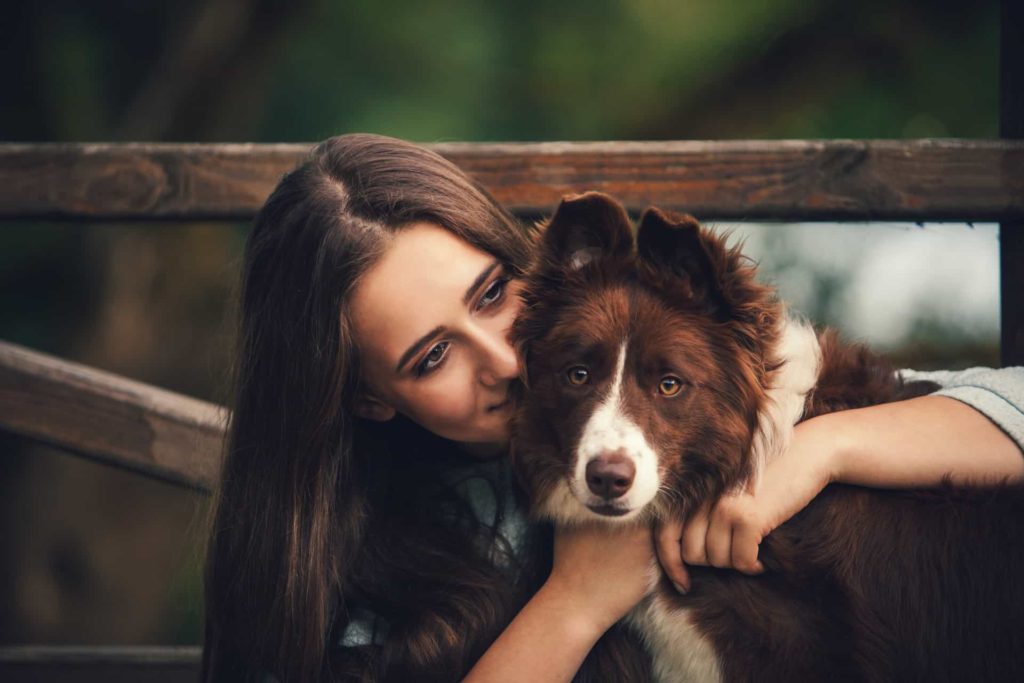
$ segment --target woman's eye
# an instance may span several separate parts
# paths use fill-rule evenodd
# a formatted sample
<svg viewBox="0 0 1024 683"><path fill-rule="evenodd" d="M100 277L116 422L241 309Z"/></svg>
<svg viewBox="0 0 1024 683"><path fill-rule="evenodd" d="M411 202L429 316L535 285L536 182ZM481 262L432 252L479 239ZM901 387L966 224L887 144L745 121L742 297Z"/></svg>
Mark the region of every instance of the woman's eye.
<svg viewBox="0 0 1024 683"><path fill-rule="evenodd" d="M509 278L499 278L492 283L482 295L479 302L479 307L483 307L491 305L501 299L503 295Z"/></svg>
<svg viewBox="0 0 1024 683"><path fill-rule="evenodd" d="M417 375L421 376L434 369L442 363L445 357L450 344L449 342L445 341L434 345L424 358L416 367Z"/></svg>
<svg viewBox="0 0 1024 683"><path fill-rule="evenodd" d="M673 376L666 376L661 379L658 385L658 391L661 396L670 397L677 395L681 390L683 386L682 380Z"/></svg>
<svg viewBox="0 0 1024 683"><path fill-rule="evenodd" d="M576 386L586 384L589 380L589 371L584 366L574 366L567 371L567 377L570 383Z"/></svg>

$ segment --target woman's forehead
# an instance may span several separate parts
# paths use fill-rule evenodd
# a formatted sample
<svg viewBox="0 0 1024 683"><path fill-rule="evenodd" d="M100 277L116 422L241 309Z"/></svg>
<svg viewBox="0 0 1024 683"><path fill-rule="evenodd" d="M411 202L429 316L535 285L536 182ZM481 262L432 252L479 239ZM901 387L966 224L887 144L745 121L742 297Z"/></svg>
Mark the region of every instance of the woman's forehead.
<svg viewBox="0 0 1024 683"><path fill-rule="evenodd" d="M357 340L365 360L394 363L410 345L435 328L448 325L466 309L465 295L480 273L494 262L493 256L476 248L443 228L431 223L415 223L397 232L380 258L362 277L352 297L352 315Z"/></svg>

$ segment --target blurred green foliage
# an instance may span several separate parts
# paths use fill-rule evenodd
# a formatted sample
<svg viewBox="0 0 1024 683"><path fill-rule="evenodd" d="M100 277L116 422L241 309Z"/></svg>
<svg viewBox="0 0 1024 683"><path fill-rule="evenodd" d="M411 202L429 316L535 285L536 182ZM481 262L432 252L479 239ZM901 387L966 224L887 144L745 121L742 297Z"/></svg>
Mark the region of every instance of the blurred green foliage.
<svg viewBox="0 0 1024 683"><path fill-rule="evenodd" d="M8 140L120 139L133 132L143 139L308 141L351 130L381 132L421 141L561 139L992 136L996 135L998 3L926 0L844 2L840 0L735 0L672 2L665 0L528 0L481 3L464 0L414 3L391 0L215 0L196 2L42 0L23 4L3 29L9 71L1 134ZM145 100L162 104L149 120L136 120Z"/></svg>

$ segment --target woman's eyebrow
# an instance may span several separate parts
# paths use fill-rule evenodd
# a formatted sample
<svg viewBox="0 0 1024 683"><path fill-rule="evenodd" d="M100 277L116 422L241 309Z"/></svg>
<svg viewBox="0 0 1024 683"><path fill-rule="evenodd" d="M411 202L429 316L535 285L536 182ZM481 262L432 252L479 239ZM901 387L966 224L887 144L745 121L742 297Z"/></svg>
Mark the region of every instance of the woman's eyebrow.
<svg viewBox="0 0 1024 683"><path fill-rule="evenodd" d="M499 260L495 260L484 269L475 279L466 292L463 298L463 303L468 305L474 294L495 269L502 265Z"/></svg>
<svg viewBox="0 0 1024 683"><path fill-rule="evenodd" d="M396 373L400 373L402 369L412 356L413 356L427 343L434 337L440 334L445 330L445 326L438 326L424 335L410 346L399 359L395 369Z"/></svg>
<svg viewBox="0 0 1024 683"><path fill-rule="evenodd" d="M414 355L431 339L444 331L444 326L439 326L424 335L411 345L402 355L398 361L395 369L396 373L401 373L402 369L410 359ZM494 270L502 265L500 261L496 259L481 271L468 288L465 293L463 299L464 304L468 305L473 296L483 283L491 274Z"/></svg>

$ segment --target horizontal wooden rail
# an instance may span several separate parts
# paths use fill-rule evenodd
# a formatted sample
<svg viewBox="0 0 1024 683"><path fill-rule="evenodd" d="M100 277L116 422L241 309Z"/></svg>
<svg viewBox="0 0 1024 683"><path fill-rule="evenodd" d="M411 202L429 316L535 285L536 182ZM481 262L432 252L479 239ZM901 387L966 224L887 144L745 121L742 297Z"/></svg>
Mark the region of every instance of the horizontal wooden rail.
<svg viewBox="0 0 1024 683"><path fill-rule="evenodd" d="M208 490L217 476L221 452L226 411L218 406L0 341L0 428L153 477Z"/></svg>
<svg viewBox="0 0 1024 683"><path fill-rule="evenodd" d="M199 680L201 649L194 646L172 647L117 647L28 645L0 647L0 679L6 683L90 683L94 682L173 683Z"/></svg>
<svg viewBox="0 0 1024 683"><path fill-rule="evenodd" d="M429 145L481 181L503 204L522 214L549 212L563 194L591 189L603 190L620 198L634 211L650 205L686 210L704 219L854 220L1024 220L1024 141L971 140L839 141L695 141L571 143L458 143ZM122 220L127 219L250 219L281 176L309 152L309 144L136 144L0 144L0 219Z"/></svg>

